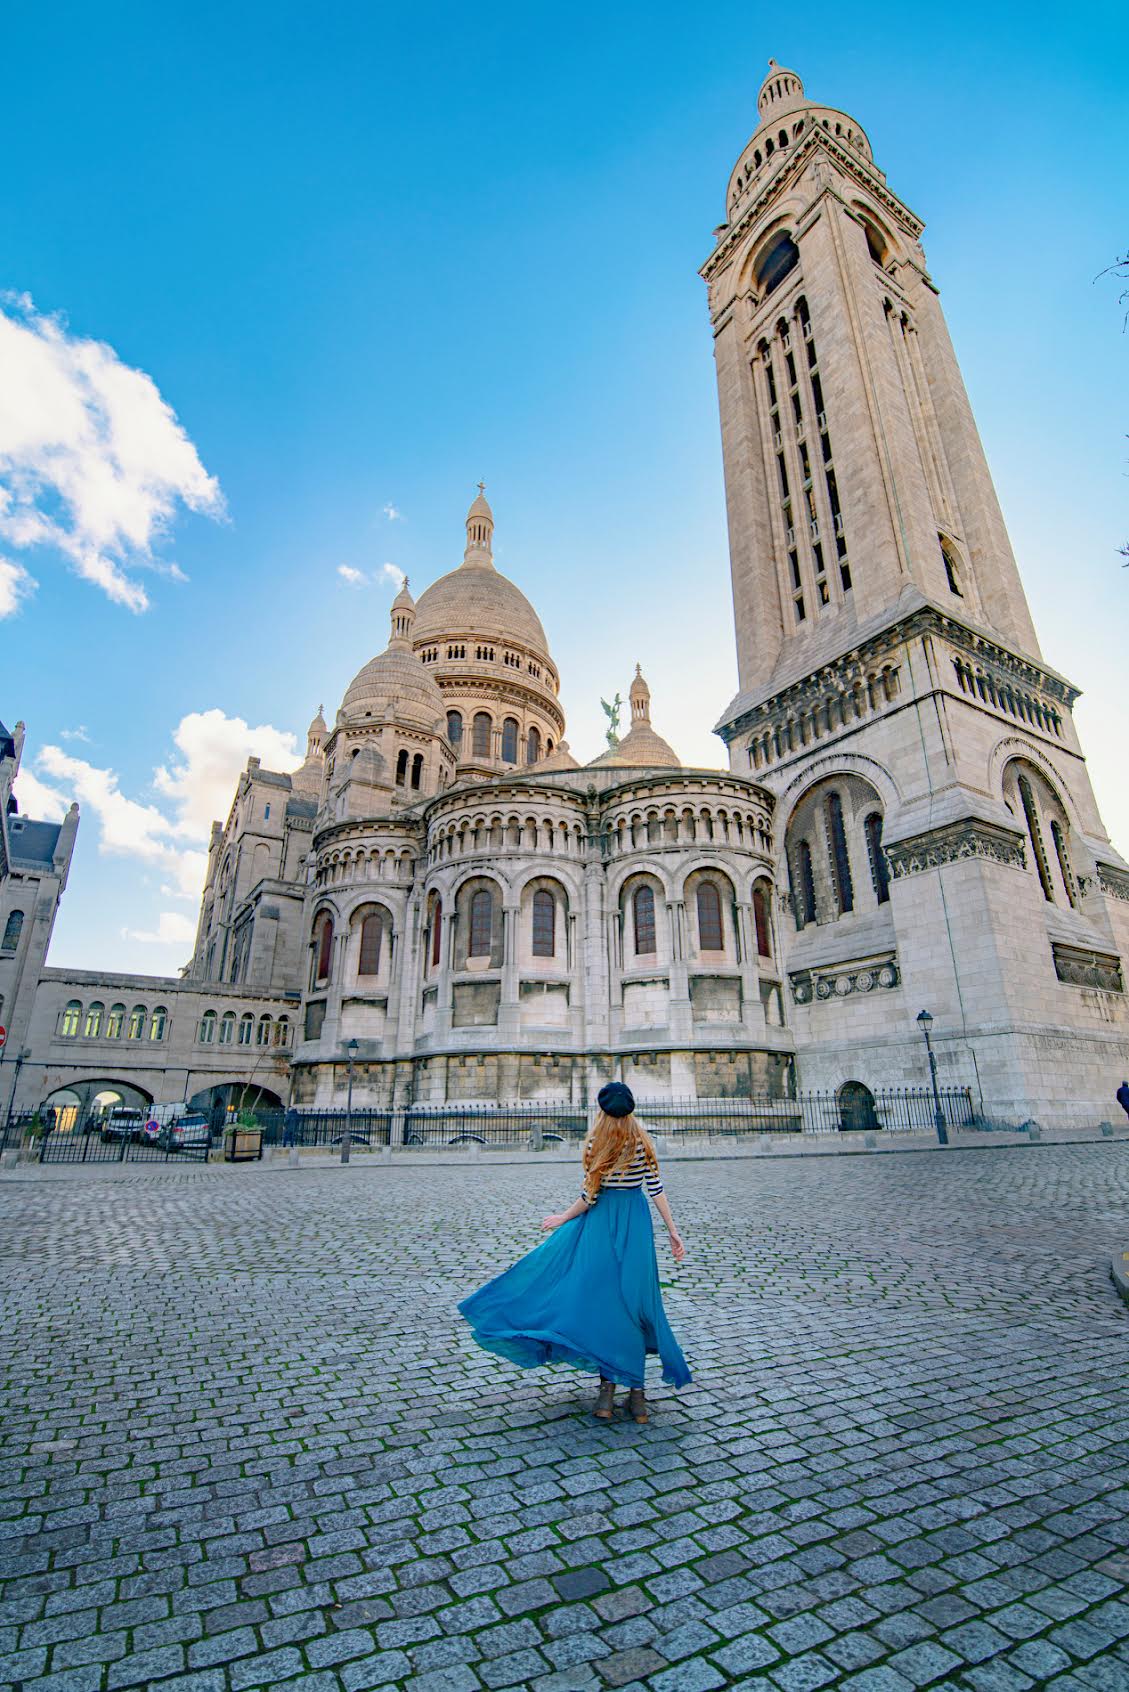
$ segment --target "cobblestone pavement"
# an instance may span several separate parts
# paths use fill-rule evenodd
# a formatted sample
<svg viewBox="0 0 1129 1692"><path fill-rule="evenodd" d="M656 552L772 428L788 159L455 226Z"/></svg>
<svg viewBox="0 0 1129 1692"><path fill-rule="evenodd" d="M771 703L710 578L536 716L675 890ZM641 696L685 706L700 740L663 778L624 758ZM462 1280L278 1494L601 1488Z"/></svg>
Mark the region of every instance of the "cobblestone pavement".
<svg viewBox="0 0 1129 1692"><path fill-rule="evenodd" d="M591 1420L592 1382L565 1369L522 1373L478 1351L453 1313L458 1297L536 1241L540 1215L571 1200L572 1176L546 1167L315 1170L131 1168L0 1179L0 1684L38 1692L91 1692L150 1685L186 1692L531 1689L702 1692L721 1687L804 1689L1128 1692L1129 1679L1129 1317L1108 1280L1108 1261L1129 1239L1129 1151L1121 1145L670 1166L669 1191L690 1251L685 1266L664 1265L669 1312L697 1375L681 1396L656 1388L651 1425Z"/></svg>

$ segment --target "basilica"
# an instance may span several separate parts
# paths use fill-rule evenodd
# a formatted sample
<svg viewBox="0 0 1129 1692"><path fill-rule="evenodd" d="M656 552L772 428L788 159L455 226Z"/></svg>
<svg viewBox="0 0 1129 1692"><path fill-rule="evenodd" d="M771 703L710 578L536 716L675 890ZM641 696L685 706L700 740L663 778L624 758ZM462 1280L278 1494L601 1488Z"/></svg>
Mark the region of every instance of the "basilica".
<svg viewBox="0 0 1129 1692"><path fill-rule="evenodd" d="M314 715L301 768L284 774L249 760L225 822L214 824L194 952L180 978L118 977L48 967L45 952L78 818L36 840L38 864L18 853L36 829L5 807L0 883L0 991L25 1069L12 1084L18 1104L68 1097L79 1110L106 1096L207 1100L238 1087L304 1108L340 1105L349 1071L358 1106L457 1101L587 1100L609 1076L624 1078L642 1098L790 1097L798 1087L866 1091L928 1083L918 1013L928 1012L943 1083L967 1089L984 1121L1100 1121L1129 1063L1124 964L1129 947L1129 869L1103 831L1072 718L1077 689L1043 659L913 212L889 186L856 119L810 99L796 73L769 63L754 132L734 165L712 251L703 266L717 371L740 689L716 724L729 770L688 768L652 724L650 689L636 665L625 732L583 767L569 750L559 672L534 606L493 564L494 515L481 487L467 514L463 561L413 597L406 583L393 604L388 644L352 680L331 719ZM19 736L0 734L0 784L19 769Z"/></svg>

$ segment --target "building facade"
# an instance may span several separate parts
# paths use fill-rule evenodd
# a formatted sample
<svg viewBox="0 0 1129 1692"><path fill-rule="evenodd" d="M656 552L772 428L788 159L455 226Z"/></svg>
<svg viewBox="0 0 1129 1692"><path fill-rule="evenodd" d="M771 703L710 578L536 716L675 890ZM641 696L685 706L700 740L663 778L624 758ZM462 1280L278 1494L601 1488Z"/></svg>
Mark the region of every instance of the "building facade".
<svg viewBox="0 0 1129 1692"><path fill-rule="evenodd" d="M988 1119L1095 1122L1129 1066L1125 989L1129 872L1102 828L1073 723L1076 689L1043 660L913 213L889 188L857 121L807 99L798 76L773 64L758 97L759 122L730 179L725 218L704 268L717 364L740 688L718 724L730 770L688 769L651 724L649 688L637 666L626 733L583 768L569 750L558 669L534 606L493 564L493 515L482 486L467 515L464 559L414 599L406 583L393 604L389 642L351 681L331 724L318 708L299 770L274 773L249 760L224 825L214 824L195 948L181 978L112 977L44 968L47 935L65 878L77 813L51 835L8 828L3 897L32 926L0 960L0 993L20 1000L21 1104L66 1096L84 1111L115 1090L161 1101L343 1104L351 1062L356 1106L528 1099L582 1102L614 1074L648 1097L788 1096L798 1085L862 1093L929 1083L917 1013L930 1012L943 1083L967 1088Z"/></svg>

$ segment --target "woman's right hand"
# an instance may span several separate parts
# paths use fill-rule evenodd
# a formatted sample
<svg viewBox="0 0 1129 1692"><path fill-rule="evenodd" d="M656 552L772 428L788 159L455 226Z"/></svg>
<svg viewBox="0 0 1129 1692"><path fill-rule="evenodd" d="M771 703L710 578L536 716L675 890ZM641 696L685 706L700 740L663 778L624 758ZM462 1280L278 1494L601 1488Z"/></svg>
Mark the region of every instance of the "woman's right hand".
<svg viewBox="0 0 1129 1692"><path fill-rule="evenodd" d="M686 1250L683 1240L676 1228L670 1228L670 1242L673 1256L676 1263L681 1263L685 1258Z"/></svg>
<svg viewBox="0 0 1129 1692"><path fill-rule="evenodd" d="M563 1220L561 1215L549 1215L544 1217L541 1226L543 1231L551 1231L560 1226Z"/></svg>

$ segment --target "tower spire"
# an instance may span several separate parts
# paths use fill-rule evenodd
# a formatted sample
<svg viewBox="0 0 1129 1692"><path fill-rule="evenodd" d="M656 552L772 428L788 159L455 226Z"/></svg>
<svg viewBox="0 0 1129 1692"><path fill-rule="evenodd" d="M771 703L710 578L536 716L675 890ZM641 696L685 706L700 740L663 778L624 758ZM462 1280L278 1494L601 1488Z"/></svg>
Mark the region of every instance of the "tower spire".
<svg viewBox="0 0 1129 1692"><path fill-rule="evenodd" d="M492 539L494 524L493 514L484 492L485 484L480 480L477 485L479 492L469 509L466 521L467 542L464 557L464 565L493 568Z"/></svg>

